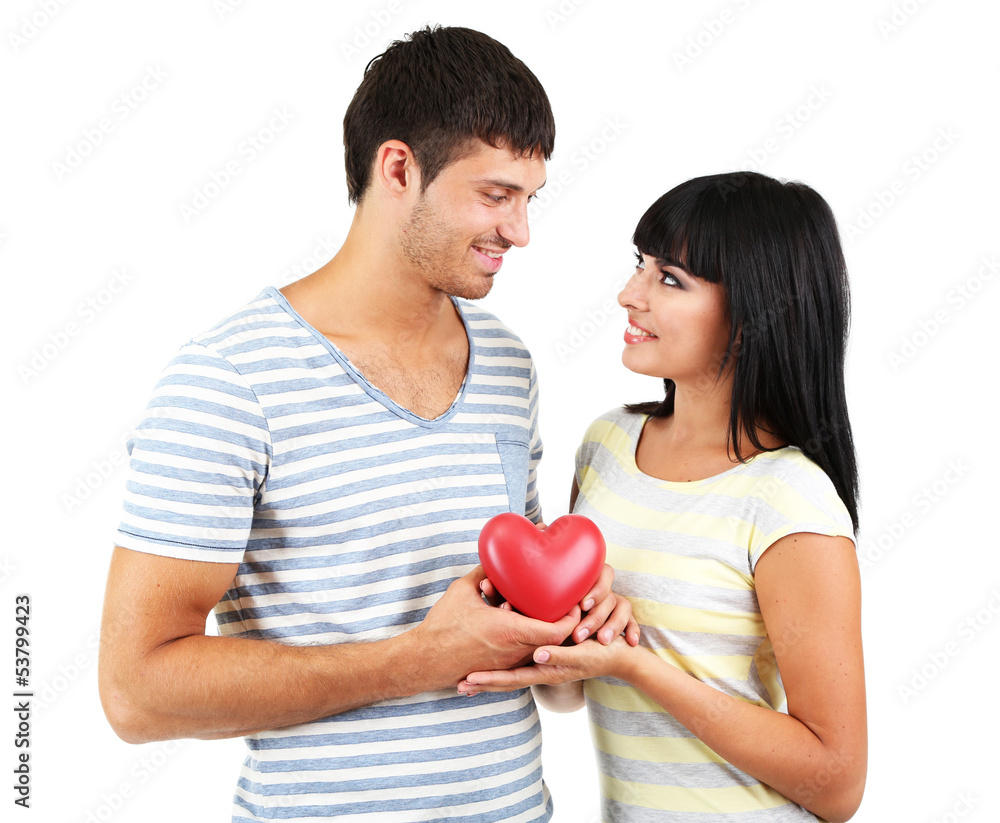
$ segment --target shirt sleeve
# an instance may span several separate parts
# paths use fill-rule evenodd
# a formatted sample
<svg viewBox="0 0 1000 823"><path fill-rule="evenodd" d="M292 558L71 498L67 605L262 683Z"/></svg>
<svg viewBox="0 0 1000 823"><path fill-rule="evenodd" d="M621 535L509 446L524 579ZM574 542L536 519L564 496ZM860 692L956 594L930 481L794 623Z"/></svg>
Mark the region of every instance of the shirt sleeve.
<svg viewBox="0 0 1000 823"><path fill-rule="evenodd" d="M115 542L124 548L181 559L232 563L241 561L248 542L255 505L265 481L271 453L269 430L263 411L249 383L226 358L200 344L190 343L169 363L156 386L144 418L132 434L128 447L130 458L122 516Z"/></svg>
<svg viewBox="0 0 1000 823"><path fill-rule="evenodd" d="M584 487L587 473L591 466L600 447L604 445L612 451L616 451L615 436L611 437L612 443L606 443L609 437L609 432L614 432L619 439L623 435L620 428L626 415L623 407L616 407L597 418L587 428L575 453L575 467L574 478L579 489Z"/></svg>
<svg viewBox="0 0 1000 823"><path fill-rule="evenodd" d="M800 453L794 460L785 461L775 476L768 478L756 496L757 511L750 549L750 567L753 572L757 563L766 550L780 539L791 534L812 533L836 537L846 537L856 544L851 517L845 505L837 493L832 481L820 467Z"/></svg>

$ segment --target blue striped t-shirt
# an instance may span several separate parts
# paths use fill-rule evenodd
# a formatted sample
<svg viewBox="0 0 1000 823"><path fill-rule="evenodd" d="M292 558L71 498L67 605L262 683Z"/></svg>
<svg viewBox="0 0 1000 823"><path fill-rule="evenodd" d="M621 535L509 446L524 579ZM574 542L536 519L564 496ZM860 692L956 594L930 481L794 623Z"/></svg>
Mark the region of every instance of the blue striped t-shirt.
<svg viewBox="0 0 1000 823"><path fill-rule="evenodd" d="M215 609L221 634L303 645L378 641L416 627L452 581L476 566L478 532L489 517L511 510L541 520L534 474L541 456L534 368L524 344L494 316L463 300L455 300L470 342L469 368L458 397L444 415L429 421L401 407L365 379L330 341L306 323L276 289L269 288L243 309L183 347L165 371L130 445L131 462L117 544L129 549L189 560L240 563L233 585ZM552 805L541 775L539 719L529 691L465 698L450 690L384 702L304 724L252 735L234 797L233 821L340 818L356 823L409 823L434 820L546 822Z"/></svg>

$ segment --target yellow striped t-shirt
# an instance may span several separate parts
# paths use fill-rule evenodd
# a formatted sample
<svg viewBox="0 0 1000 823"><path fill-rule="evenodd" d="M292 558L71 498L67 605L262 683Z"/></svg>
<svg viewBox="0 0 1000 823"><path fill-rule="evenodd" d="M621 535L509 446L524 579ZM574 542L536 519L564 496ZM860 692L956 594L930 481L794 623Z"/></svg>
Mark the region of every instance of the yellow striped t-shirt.
<svg viewBox="0 0 1000 823"><path fill-rule="evenodd" d="M641 644L664 660L733 697L781 711L785 701L773 648L759 610L754 583L755 563L770 545L790 533L811 532L854 539L850 517L828 476L796 447L762 453L715 477L689 482L664 481L642 473L635 463L635 449L647 416L616 408L590 425L577 454L578 496L574 511L594 519L607 540L608 561L616 570L615 590L630 600L642 634ZM739 823L815 821L814 815L725 761L643 692L611 677L587 681L585 691L600 772L603 820L633 823Z"/></svg>

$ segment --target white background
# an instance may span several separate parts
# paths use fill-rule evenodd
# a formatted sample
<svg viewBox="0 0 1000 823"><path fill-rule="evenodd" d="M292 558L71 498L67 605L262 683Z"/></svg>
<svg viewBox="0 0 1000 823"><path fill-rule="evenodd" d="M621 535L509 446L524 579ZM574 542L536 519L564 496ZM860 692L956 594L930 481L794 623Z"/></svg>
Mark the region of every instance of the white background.
<svg viewBox="0 0 1000 823"><path fill-rule="evenodd" d="M366 63L391 40L430 21L479 28L503 41L536 72L550 96L559 128L546 191L535 210L530 247L512 252L486 305L520 333L536 357L542 388L543 500L548 521L565 512L575 447L587 423L614 404L659 396L657 381L628 374L619 363L624 313L604 311L632 266L630 232L649 202L684 178L745 167L811 184L828 199L840 221L853 285L854 318L849 363L849 393L862 472L864 596L871 761L860 821L998 820L996 687L1000 581L995 515L997 279L998 5L986 1L804 3L785 0L689 2L355 2L173 2L9 0L0 12L1 153L0 159L0 259L7 306L3 320L6 538L0 552L0 634L8 662L0 667L0 694L13 694L14 597L32 596L32 809L13 807L14 717L8 710L0 743L3 820L226 821L243 742L183 742L132 747L116 739L101 713L96 688L96 644L103 588L124 480L122 442L175 348L272 284L282 285L328 260L349 227L340 123ZM597 787L585 715L544 716L546 772L561 823L596 821ZM212 182L233 160L240 171L224 186ZM200 190L207 206L194 216L181 214Z"/></svg>

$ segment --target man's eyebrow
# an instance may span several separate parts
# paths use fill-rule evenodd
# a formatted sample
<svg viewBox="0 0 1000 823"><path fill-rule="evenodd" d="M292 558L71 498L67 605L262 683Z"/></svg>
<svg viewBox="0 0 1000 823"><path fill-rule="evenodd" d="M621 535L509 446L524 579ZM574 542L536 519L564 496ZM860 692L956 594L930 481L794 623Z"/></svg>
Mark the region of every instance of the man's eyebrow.
<svg viewBox="0 0 1000 823"><path fill-rule="evenodd" d="M496 178L479 179L476 184L499 188L504 188L517 193L522 193L526 190L519 184L514 182ZM536 191L544 187L547 180L540 185Z"/></svg>

